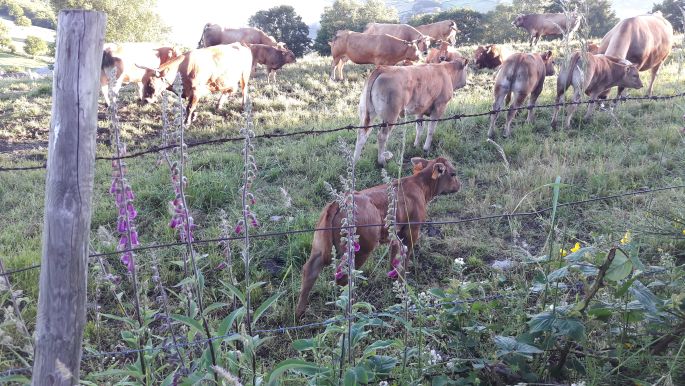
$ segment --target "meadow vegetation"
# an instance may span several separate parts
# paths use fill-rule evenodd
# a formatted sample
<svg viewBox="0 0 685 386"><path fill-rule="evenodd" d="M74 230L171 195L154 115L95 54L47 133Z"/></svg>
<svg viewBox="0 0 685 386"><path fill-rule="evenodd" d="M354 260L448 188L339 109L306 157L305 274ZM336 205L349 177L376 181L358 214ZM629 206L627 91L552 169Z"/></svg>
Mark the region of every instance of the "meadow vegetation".
<svg viewBox="0 0 685 386"><path fill-rule="evenodd" d="M487 220L422 227L422 237L404 283L388 279L388 250L382 245L366 263L354 290L353 359L340 360L347 355L347 321L341 321L350 293L333 285L334 266L325 268L314 289L309 309L301 321L293 318L302 265L308 256L313 235L307 232L250 240L251 269L245 273L241 243L195 243L205 306L204 316L186 289L192 279L183 278L184 245L136 253L140 297L147 328L141 330L135 320L130 276L116 254L92 258L89 274L89 305L81 375L87 384L190 384L218 376L231 385L227 371L244 383L323 384L424 384L447 385L583 382L589 384L682 384L685 380L685 288L685 188L562 207L526 217L495 217ZM596 112L591 121L575 119L570 131L550 128L551 109L539 109L535 122L526 125L523 111L515 118L512 138L486 142L489 116L440 122L429 154L413 147L414 125L395 127L388 146L394 157L387 170L394 177L411 173L410 157L448 157L457 169L463 190L430 203L429 218L434 222L530 211L563 203L645 189L685 184L685 142L683 97L661 101L625 101L616 108ZM313 228L325 203L331 201L326 182L339 190L348 166L338 141L352 149L356 133L348 130L335 133L252 140L257 171L251 190L256 202L251 206L260 224L250 235ZM281 69L276 82L268 84L262 69L250 85L252 130L257 134L318 130L358 124L357 106L363 84L373 67L347 64L344 81L329 81L331 59L313 54ZM196 241L235 235L235 225L243 216L238 188L243 184L242 140L188 148L187 205L194 220ZM51 104L51 81L0 81L0 167L41 165L45 160ZM0 173L0 255L7 271L40 263L45 170ZM127 160L127 178L135 194L137 231L142 245L173 243L179 239L170 226L169 202L175 197L167 164L158 153ZM13 292L0 279L0 371L31 365L30 340L21 328L35 329L39 270L35 269L8 276ZM137 105L134 85L123 88L118 109L122 137L130 153L163 143L160 105ZM236 94L219 112L215 110L217 95L200 101L198 118L185 132L186 144L216 138L242 138L247 123ZM109 161L97 161L90 246L92 253L114 252L117 244L117 212L110 190L112 167ZM480 113L491 110L494 72L469 70L467 87L456 91L445 115ZM373 134L356 167L356 188L361 189L382 183ZM677 51L663 68L654 88L656 96L683 92L682 51ZM184 346L179 350L161 348L167 344L205 338L199 316L205 317L214 335L227 335L213 342L221 371L211 371L207 345ZM254 331L325 321L329 324L283 332L247 335L245 314L246 276L251 282L252 312L263 313L252 321ZM111 129L101 103L97 150L99 156L112 155ZM142 336L148 372L142 376L138 354L89 357L90 353L140 349ZM556 77L548 77L539 104L552 103ZM4 381L27 383L26 374L8 376ZM556 43L543 42L538 49L560 50ZM12 297L19 303L21 319L12 310ZM470 56L475 46L460 48Z"/></svg>

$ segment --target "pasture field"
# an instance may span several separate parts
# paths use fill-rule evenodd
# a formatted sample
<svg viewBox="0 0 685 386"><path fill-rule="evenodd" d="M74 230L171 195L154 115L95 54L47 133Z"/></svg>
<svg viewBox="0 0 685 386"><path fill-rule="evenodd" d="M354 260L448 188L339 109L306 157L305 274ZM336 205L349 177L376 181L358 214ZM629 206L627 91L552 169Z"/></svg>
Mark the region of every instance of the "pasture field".
<svg viewBox="0 0 685 386"><path fill-rule="evenodd" d="M355 294L360 316L355 323L355 364L339 370L340 338L348 323L337 323L264 335L247 343L244 321L231 329L241 336L215 341L220 365L249 385L254 379L289 384L332 384L342 373L346 384L422 384L449 385L584 382L589 385L685 384L684 322L685 188L562 207L527 217L496 217L480 221L426 225L408 273L407 288L385 276L390 266L386 246L379 247L363 268ZM435 199L430 205L429 220L435 222L531 211L553 205L640 190L685 184L685 98L623 102L615 110L597 111L590 121L579 121L586 107L580 107L570 131L550 128L551 109L538 109L534 124L526 124L524 110L515 118L512 138L501 138L504 114L499 115L497 146L486 141L489 116L440 122L429 154L413 147L414 125L396 126L387 147L396 156L388 164L389 175L408 175L411 156L448 157L455 165L462 183L462 191ZM117 254L92 258L89 280L89 299L81 377L92 384L171 383L175 368L189 366L183 384L213 380L203 346L185 346L182 351L155 349L145 353L149 373L143 378L135 354L89 358L88 354L139 348L130 280ZM345 130L331 134L255 139L254 155L258 170L252 189L257 203L251 206L261 225L252 235L313 228L325 203L331 200L325 182L339 189L347 166L339 148L340 139L353 150L355 131ZM358 124L357 107L362 86L373 67L347 64L344 81L330 82L330 58L310 56L280 70L275 83L268 84L262 68L250 86L255 134L327 129ZM325 268L313 290L309 309L302 320L294 319L301 269L311 249L312 232L251 240L251 283L264 282L252 291L253 312L276 293L281 294L254 325L257 330L315 323L344 315L335 302L346 302L332 281L335 267ZM241 215L242 142L238 141L188 148L188 205L196 224L195 239L208 241L231 233ZM51 80L0 82L0 167L41 165L45 160L51 104ZM7 271L40 263L45 171L0 172L0 256ZM169 313L198 318L193 301L182 291L184 246L137 252L141 304L149 318L146 348L159 347L172 342L153 272L157 269L168 294ZM136 195L137 228L142 245L173 243L178 237L169 226L169 202L174 196L168 165L155 153L128 160L127 176ZM197 244L207 319L215 333L239 305L231 281L240 287L245 279L239 240L227 247L212 243ZM129 153L162 144L160 105L137 105L134 85L123 88L117 111ZM93 253L113 252L117 243L117 213L110 193L112 167L109 161L97 161L90 246ZM246 121L236 94L220 111L215 111L217 95L200 100L198 117L186 131L186 143L238 136ZM0 329L0 371L31 365L32 349L11 306L11 296L3 281ZM494 72L469 70L467 87L456 91L445 116L485 112L491 109ZM30 270L8 277L29 332L35 329L39 269ZM375 166L377 144L372 134L355 169L358 190L382 183L381 170ZM684 92L679 50L662 70L654 88L656 96ZM611 253L620 254L621 267L611 266L603 285L589 299L589 311L577 306L591 291L598 268ZM112 155L109 123L101 101L97 151L100 156ZM179 316L171 325L181 342L204 338L202 330ZM548 77L538 104L553 103L556 77ZM232 252L232 270L223 267L226 247ZM120 284L107 281L103 270L121 277ZM654 349L672 332L674 337L664 348ZM24 373L3 380L24 383ZM257 367L250 366L251 350L255 351ZM572 257L588 260L574 268ZM645 90L629 90L629 96L640 96ZM578 242L582 252L567 254ZM230 224L222 227L222 211Z"/></svg>

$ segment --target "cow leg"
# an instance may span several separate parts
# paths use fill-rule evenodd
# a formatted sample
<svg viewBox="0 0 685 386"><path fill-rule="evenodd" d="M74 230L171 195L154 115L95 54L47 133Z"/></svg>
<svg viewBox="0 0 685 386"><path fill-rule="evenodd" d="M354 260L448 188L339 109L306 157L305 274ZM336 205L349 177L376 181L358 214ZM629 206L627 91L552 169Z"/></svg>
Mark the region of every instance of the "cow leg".
<svg viewBox="0 0 685 386"><path fill-rule="evenodd" d="M296 309L296 314L299 318L305 311L308 301L309 294L316 280L320 274L323 268L331 263L331 256L328 252L324 254L320 254L312 255L304 265L302 271L302 282L298 302Z"/></svg>
<svg viewBox="0 0 685 386"><path fill-rule="evenodd" d="M409 227L405 226L398 232L398 235L402 241L402 244L406 246L407 248L406 260L404 261L403 268L406 269L412 258L414 253L414 247L418 242L420 234L420 225L413 225ZM390 252L391 262L395 259L400 251L400 244L395 241L390 244ZM404 272L398 272L403 276L404 276Z"/></svg>
<svg viewBox="0 0 685 386"><path fill-rule="evenodd" d="M217 112L219 112L229 95L229 94L224 92L224 93L221 94L218 100L216 108Z"/></svg>
<svg viewBox="0 0 685 386"><path fill-rule="evenodd" d="M591 100L588 104L588 107L586 113L584 117L585 120L589 120L591 117L593 113L595 106L596 102L593 102L591 101L596 99L598 95L594 93L591 95L590 96Z"/></svg>
<svg viewBox="0 0 685 386"><path fill-rule="evenodd" d="M414 147L418 147L419 145L421 135L422 137L423 129L423 121L420 121L416 123L416 135L414 143ZM418 120L421 117L417 117Z"/></svg>
<svg viewBox="0 0 685 386"><path fill-rule="evenodd" d="M569 129L570 127L572 117L578 108L578 104L581 99L581 87L577 87L574 84L574 92L572 102L567 109L567 114L565 126L566 129Z"/></svg>
<svg viewBox="0 0 685 386"><path fill-rule="evenodd" d="M335 75L338 62L339 64L340 59L338 58L333 58L332 67L330 78L332 80L336 80L335 77Z"/></svg>
<svg viewBox="0 0 685 386"><path fill-rule="evenodd" d="M532 123L534 119L535 115L535 109L534 107L538 98L540 94L541 93L536 93L534 92L531 96L529 100L528 106L528 110L527 123Z"/></svg>
<svg viewBox="0 0 685 386"><path fill-rule="evenodd" d="M138 91L138 95L139 101L143 101L143 93L144 89L143 88L144 86L142 82L137 82Z"/></svg>
<svg viewBox="0 0 685 386"><path fill-rule="evenodd" d="M502 109L503 105L503 101L505 97L505 94L500 92L496 89L496 98L492 108L495 112L491 114L490 120L490 124L488 133L488 137L492 140L495 136L495 127L496 121L500 113L499 109Z"/></svg>
<svg viewBox="0 0 685 386"><path fill-rule="evenodd" d="M196 106L199 98L197 97L196 92L193 92L189 98L187 99L189 99L186 111L186 125L190 125L191 123L195 118L196 111Z"/></svg>
<svg viewBox="0 0 685 386"><path fill-rule="evenodd" d="M518 108L522 105L525 100L525 98L528 96L524 93L515 93L514 100L507 115L507 119L505 124L505 128L503 136L508 138L511 134L511 124L513 120L518 112Z"/></svg>
<svg viewBox="0 0 685 386"><path fill-rule="evenodd" d="M387 164L387 160L391 158L391 155L386 158L386 147L387 141L393 128L394 121L387 123L379 128L377 137L378 139L378 157L377 161L378 165L383 167Z"/></svg>
<svg viewBox="0 0 685 386"><path fill-rule="evenodd" d="M430 149L432 141L433 136L438 123L437 121L433 121L429 122L428 130L425 142L423 148L424 152L428 152ZM437 111L433 114L430 115L431 119L437 119L441 116L444 111L444 109L440 110L442 111Z"/></svg>
<svg viewBox="0 0 685 386"><path fill-rule="evenodd" d="M659 70L662 63L659 63L659 64L652 68L650 72L651 72L651 77L647 93L647 96L652 96L653 86L655 80L657 76Z"/></svg>
<svg viewBox="0 0 685 386"><path fill-rule="evenodd" d="M372 128L364 128L362 129L358 129L357 134L357 138L355 146L355 150L353 158L354 162L357 162L359 159L363 148L371 133ZM367 125L362 125L365 126Z"/></svg>
<svg viewBox="0 0 685 386"><path fill-rule="evenodd" d="M552 128L556 129L557 125L557 120L559 111L561 106L559 105L564 103L565 101L565 91L560 94L557 90L557 95L555 99L555 105L554 111L552 116L551 125Z"/></svg>
<svg viewBox="0 0 685 386"><path fill-rule="evenodd" d="M109 81L106 73L105 70L101 70L101 78L100 76L101 89L105 103L106 107L110 105L109 92Z"/></svg>

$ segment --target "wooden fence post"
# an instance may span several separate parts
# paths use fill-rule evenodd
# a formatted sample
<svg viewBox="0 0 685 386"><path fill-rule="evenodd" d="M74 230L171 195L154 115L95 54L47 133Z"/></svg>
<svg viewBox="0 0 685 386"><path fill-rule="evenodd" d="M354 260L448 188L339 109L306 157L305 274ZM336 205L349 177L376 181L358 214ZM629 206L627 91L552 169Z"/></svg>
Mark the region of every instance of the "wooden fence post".
<svg viewBox="0 0 685 386"><path fill-rule="evenodd" d="M99 83L106 17L103 12L76 10L62 10L59 14L52 96L52 113L49 137L41 265L32 385L74 385L78 384L83 330L86 320L86 302L88 249L91 219L91 208L95 163L95 145L97 122L97 102L100 88Z"/></svg>

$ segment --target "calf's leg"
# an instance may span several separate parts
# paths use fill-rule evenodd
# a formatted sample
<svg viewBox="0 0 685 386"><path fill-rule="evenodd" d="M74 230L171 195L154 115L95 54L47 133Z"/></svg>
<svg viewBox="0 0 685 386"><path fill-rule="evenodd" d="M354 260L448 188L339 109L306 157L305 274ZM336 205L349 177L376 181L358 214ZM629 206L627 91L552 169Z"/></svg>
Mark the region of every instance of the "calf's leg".
<svg viewBox="0 0 685 386"><path fill-rule="evenodd" d="M380 127L378 131L378 160L377 158L378 165L384 167L389 159L393 156L391 155L386 155L386 149L387 141L393 129L393 125L396 121L393 120Z"/></svg>
<svg viewBox="0 0 685 386"><path fill-rule="evenodd" d="M507 119L505 124L504 137L509 137L511 134L511 124L516 115L518 111L517 109L522 105L525 100L527 96L525 93L517 92L514 96L514 100L507 115Z"/></svg>
<svg viewBox="0 0 685 386"><path fill-rule="evenodd" d="M496 88L495 93L495 101L493 104L492 110L496 112L491 114L489 128L488 133L488 137L492 139L495 137L495 127L496 121L500 113L499 109L502 109L505 96L506 92L505 94Z"/></svg>
<svg viewBox="0 0 685 386"><path fill-rule="evenodd" d="M414 147L418 147L419 145L421 135L422 137L423 129L423 121L420 121L416 123L416 135L414 143ZM421 118L419 117L415 118L417 119Z"/></svg>

